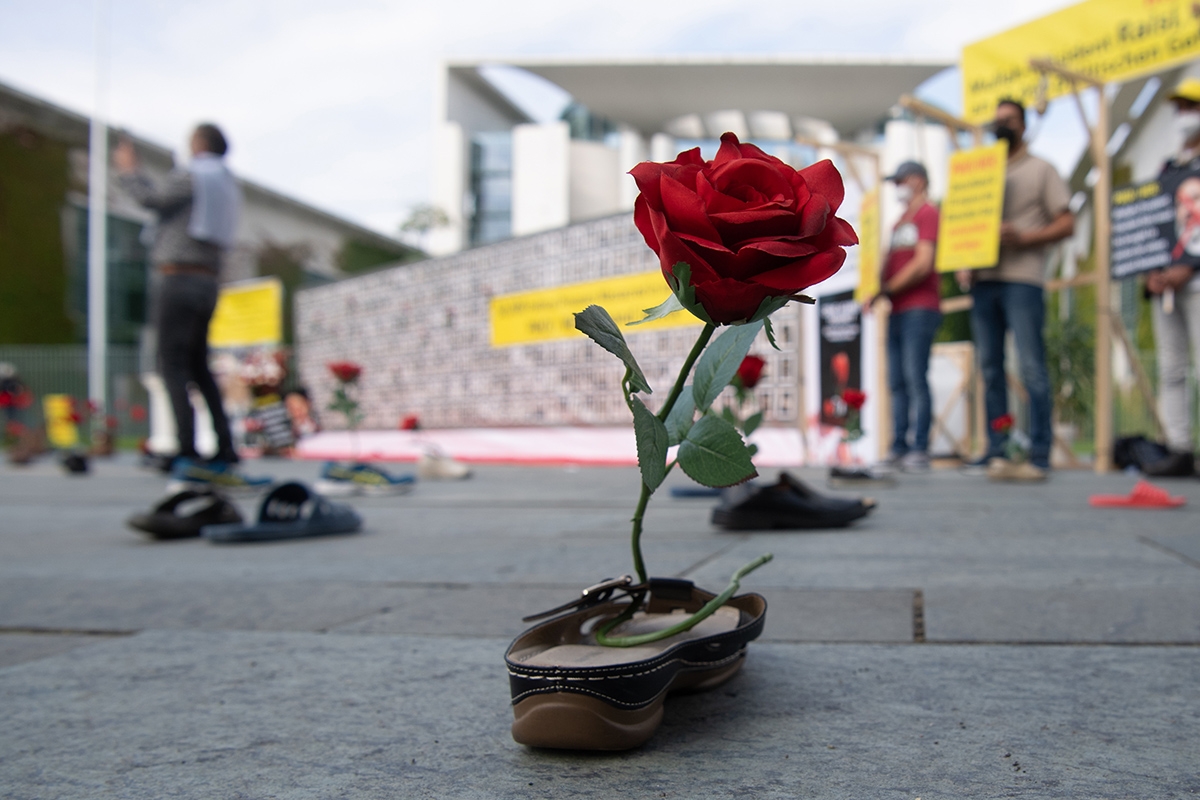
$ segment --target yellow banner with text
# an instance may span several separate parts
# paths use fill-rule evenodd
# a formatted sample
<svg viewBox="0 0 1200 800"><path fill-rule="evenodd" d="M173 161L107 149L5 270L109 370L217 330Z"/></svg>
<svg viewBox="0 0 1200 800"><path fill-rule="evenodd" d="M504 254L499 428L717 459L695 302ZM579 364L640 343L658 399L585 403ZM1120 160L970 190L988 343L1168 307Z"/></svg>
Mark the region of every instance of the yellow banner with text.
<svg viewBox="0 0 1200 800"><path fill-rule="evenodd" d="M490 302L491 343L494 348L564 339L583 335L575 329L573 315L590 305L603 306L625 333L700 325L700 321L688 312L680 311L658 320L629 328L623 327L628 323L643 319L645 310L660 305L671 293L660 270L649 272L532 291L496 296Z"/></svg>
<svg viewBox="0 0 1200 800"><path fill-rule="evenodd" d="M859 281L855 293L855 300L862 304L879 293L881 286L880 263L880 194L879 187L875 187L864 195L861 204L858 228L859 240Z"/></svg>
<svg viewBox="0 0 1200 800"><path fill-rule="evenodd" d="M977 125L991 120L998 100L1008 98L1017 99L1027 106L1035 104L1040 76L1028 63L1034 58L1050 58L1068 68L1106 82L1118 82L1159 71L1200 56L1200 8L1190 0L1087 0L965 47L962 54L963 118ZM1071 83L1050 74L1046 87L1047 100L1072 92Z"/></svg>
<svg viewBox="0 0 1200 800"><path fill-rule="evenodd" d="M941 207L936 259L936 270L942 272L994 266L998 261L1000 229L1003 206L1007 152L1007 142L999 142L993 145L956 152L950 156L948 189Z"/></svg>
<svg viewBox="0 0 1200 800"><path fill-rule="evenodd" d="M277 278L267 278L237 283L222 288L209 328L209 344L213 347L222 348L277 344L282 340L282 312L283 290L281 281Z"/></svg>

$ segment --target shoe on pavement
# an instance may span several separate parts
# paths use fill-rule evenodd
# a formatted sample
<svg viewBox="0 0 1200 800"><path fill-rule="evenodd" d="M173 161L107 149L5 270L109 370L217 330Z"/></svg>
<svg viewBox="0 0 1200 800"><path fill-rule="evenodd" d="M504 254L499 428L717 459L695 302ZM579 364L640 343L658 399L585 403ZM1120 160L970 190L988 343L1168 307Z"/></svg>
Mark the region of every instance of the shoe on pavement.
<svg viewBox="0 0 1200 800"><path fill-rule="evenodd" d="M977 459L963 463L959 470L961 474L974 477L981 477L989 475L989 466L992 461L999 460L1005 460L985 454L985 455Z"/></svg>
<svg viewBox="0 0 1200 800"><path fill-rule="evenodd" d="M902 472L910 474L920 474L927 473L931 470L929 454L923 451L910 451L902 457L899 463L899 468Z"/></svg>
<svg viewBox="0 0 1200 800"><path fill-rule="evenodd" d="M1048 470L1033 464L1027 461L1015 462L1000 458L991 460L988 467L987 476L990 480L1009 482L1038 482L1046 480L1048 476Z"/></svg>
<svg viewBox="0 0 1200 800"><path fill-rule="evenodd" d="M368 464L327 462L315 486L317 493L329 496L372 495L393 495L411 491L416 479L411 475L394 475Z"/></svg>
<svg viewBox="0 0 1200 800"><path fill-rule="evenodd" d="M1192 477L1195 473L1195 466L1194 455L1190 452L1170 451L1166 457L1148 464L1143 467L1144 474L1151 477Z"/></svg>
<svg viewBox="0 0 1200 800"><path fill-rule="evenodd" d="M430 452L422 455L418 462L417 470L420 477L425 479L442 480L454 480L468 478L472 472L466 464L455 460L449 456L439 453Z"/></svg>
<svg viewBox="0 0 1200 800"><path fill-rule="evenodd" d="M247 476L237 471L235 464L219 460L202 461L190 458L181 457L176 459L172 467L169 491L180 491L189 485L202 484L233 491L255 491L269 486L274 482L272 478L265 476Z"/></svg>
<svg viewBox="0 0 1200 800"><path fill-rule="evenodd" d="M868 498L837 498L819 494L800 481L783 472L776 484L766 486L748 483L728 489L711 516L712 524L729 530L824 529L845 527L855 520L864 517L874 509L876 503Z"/></svg>

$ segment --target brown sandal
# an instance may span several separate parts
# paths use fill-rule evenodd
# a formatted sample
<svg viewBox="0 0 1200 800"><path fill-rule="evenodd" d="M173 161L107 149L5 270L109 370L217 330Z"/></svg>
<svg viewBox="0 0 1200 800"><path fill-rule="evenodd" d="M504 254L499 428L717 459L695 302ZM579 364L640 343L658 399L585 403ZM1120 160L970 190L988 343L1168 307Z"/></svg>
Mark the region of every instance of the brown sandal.
<svg viewBox="0 0 1200 800"><path fill-rule="evenodd" d="M748 643L762 633L767 601L757 593L736 596L690 630L656 642L628 647L600 646L592 631L628 608L628 595L649 591L647 607L608 633L612 636L635 636L672 626L716 597L685 580L651 578L647 585L632 586L628 576L621 581L607 582L584 592L582 599L565 607L575 609L525 631L511 645L506 655L514 710L513 737L519 743L535 747L587 750L624 750L641 745L650 738L662 722L664 697L674 691L703 691L717 687L737 673L744 661ZM625 594L613 599L614 589Z"/></svg>

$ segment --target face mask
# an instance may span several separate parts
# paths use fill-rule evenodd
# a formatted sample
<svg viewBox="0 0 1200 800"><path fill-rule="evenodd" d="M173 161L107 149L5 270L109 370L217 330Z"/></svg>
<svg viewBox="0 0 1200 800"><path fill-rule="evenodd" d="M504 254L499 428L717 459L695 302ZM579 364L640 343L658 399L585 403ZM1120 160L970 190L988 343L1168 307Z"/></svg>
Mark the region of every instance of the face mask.
<svg viewBox="0 0 1200 800"><path fill-rule="evenodd" d="M1174 129L1184 144L1188 142L1200 133L1200 111L1188 111L1186 112L1177 112L1173 120Z"/></svg>
<svg viewBox="0 0 1200 800"><path fill-rule="evenodd" d="M999 125L994 130L994 134L998 140L1002 140L1008 142L1010 152L1014 149L1018 141L1018 136L1015 130L1005 125Z"/></svg>
<svg viewBox="0 0 1200 800"><path fill-rule="evenodd" d="M898 200L903 204L907 205L913 199L914 193L913 188L909 185L901 184L896 186L896 192Z"/></svg>

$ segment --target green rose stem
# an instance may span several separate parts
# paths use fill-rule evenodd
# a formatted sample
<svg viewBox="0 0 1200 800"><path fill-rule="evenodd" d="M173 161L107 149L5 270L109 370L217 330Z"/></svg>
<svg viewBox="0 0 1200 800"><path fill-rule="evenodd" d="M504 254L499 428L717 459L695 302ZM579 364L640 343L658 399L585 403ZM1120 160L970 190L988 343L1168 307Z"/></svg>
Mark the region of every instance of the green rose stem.
<svg viewBox="0 0 1200 800"><path fill-rule="evenodd" d="M641 606L647 590L635 593L628 607L619 615L596 630L596 642L604 646L629 647L661 640L688 630L717 611L740 587L740 579L772 559L773 555L768 553L756 559L735 572L725 590L686 619L668 628L650 633L624 637L610 637L606 635L617 626L631 618ZM717 326L707 322L684 363L673 387L657 416L659 420L665 421L671 412L686 383L689 374L715 332ZM644 481L632 521L631 541L634 566L641 584L646 584L648 579L640 544L645 510L654 491ZM674 462L667 467L668 471L674 466ZM631 402L627 391L627 402Z"/></svg>
<svg viewBox="0 0 1200 800"><path fill-rule="evenodd" d="M713 336L717 326L707 323L685 361L675 383L664 404L657 415L660 420L665 421L672 410L694 365ZM648 580L640 543L643 527L644 514L650 498L654 491L643 481L639 500L632 521L631 542L634 565L640 582L645 584Z"/></svg>

